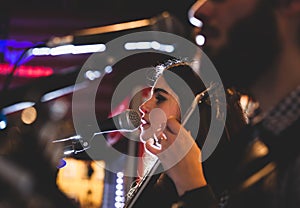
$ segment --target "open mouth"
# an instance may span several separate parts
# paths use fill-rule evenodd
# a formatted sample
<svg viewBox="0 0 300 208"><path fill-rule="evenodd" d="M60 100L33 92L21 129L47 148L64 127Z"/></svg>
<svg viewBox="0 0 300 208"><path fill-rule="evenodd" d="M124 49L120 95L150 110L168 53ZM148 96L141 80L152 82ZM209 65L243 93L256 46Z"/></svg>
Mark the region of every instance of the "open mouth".
<svg viewBox="0 0 300 208"><path fill-rule="evenodd" d="M140 127L144 128L148 126L150 126L150 124L147 120L141 119L141 123Z"/></svg>

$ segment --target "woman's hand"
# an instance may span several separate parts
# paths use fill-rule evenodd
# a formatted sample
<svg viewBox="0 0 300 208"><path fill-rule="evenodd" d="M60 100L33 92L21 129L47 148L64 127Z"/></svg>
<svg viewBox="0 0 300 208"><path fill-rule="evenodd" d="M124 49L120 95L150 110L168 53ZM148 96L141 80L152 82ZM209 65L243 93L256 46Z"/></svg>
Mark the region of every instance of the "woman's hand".
<svg viewBox="0 0 300 208"><path fill-rule="evenodd" d="M178 121L174 118L168 118L166 125L162 132L159 132L157 138L159 142L159 147L155 145L154 139L150 139L145 143L145 147L148 151L157 156L160 160L166 172L176 185L177 191L180 196L184 194L186 191L201 187L206 185L207 183L205 179L202 167L201 156L201 152L191 135L186 129L182 127Z"/></svg>

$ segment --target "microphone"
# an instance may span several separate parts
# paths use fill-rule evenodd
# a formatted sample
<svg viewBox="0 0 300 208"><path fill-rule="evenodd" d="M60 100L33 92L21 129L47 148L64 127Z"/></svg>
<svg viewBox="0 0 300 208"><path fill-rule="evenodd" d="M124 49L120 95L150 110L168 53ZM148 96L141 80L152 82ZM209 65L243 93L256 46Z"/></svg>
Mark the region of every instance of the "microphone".
<svg viewBox="0 0 300 208"><path fill-rule="evenodd" d="M135 110L131 109L128 109L123 112L117 115L111 117L103 121L99 122L100 123L99 128L100 128L100 132L94 133L92 137L89 140L97 135L118 131L128 132L132 132L134 131L138 128L141 123L141 118L139 112ZM82 136L78 135L77 135L66 138L52 141L52 143L56 143L62 145L63 149L64 155L75 154L82 152L89 148L90 148L88 143L84 143L88 141L83 140Z"/></svg>
<svg viewBox="0 0 300 208"><path fill-rule="evenodd" d="M131 132L137 129L141 123L141 118L139 112L135 111L137 110L130 109L128 109L123 112L117 115L107 119L101 122L100 120L99 124L100 132L96 133L97 134L110 133L108 132L120 131Z"/></svg>

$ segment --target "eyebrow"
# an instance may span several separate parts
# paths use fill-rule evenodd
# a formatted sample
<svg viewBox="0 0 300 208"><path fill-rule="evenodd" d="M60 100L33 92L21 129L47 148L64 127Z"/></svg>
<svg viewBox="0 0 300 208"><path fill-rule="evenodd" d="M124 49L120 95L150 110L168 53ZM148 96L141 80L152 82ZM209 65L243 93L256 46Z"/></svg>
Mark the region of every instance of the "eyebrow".
<svg viewBox="0 0 300 208"><path fill-rule="evenodd" d="M167 94L169 94L167 91L161 88L154 88L153 91L153 93L157 93L161 92Z"/></svg>

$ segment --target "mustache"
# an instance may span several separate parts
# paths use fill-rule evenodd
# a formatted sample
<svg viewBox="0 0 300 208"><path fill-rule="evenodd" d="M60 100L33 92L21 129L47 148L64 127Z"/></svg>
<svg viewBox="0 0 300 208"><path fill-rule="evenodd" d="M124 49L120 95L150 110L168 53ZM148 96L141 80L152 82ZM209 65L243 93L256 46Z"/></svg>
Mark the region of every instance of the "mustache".
<svg viewBox="0 0 300 208"><path fill-rule="evenodd" d="M215 28L215 27L205 24L204 24L200 31L200 33L206 37L207 38L214 38L220 36L220 31Z"/></svg>

